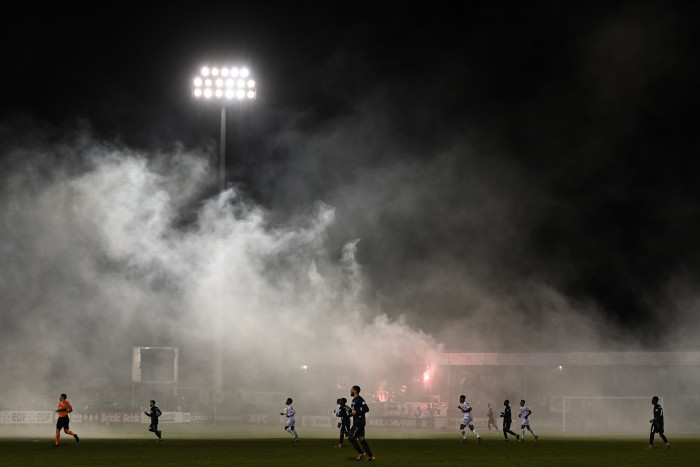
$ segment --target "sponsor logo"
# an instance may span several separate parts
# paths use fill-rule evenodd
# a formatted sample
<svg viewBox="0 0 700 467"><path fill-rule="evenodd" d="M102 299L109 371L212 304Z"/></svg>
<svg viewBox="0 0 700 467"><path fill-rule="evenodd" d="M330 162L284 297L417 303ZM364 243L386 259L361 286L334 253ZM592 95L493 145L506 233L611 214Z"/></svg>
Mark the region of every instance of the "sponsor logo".
<svg viewBox="0 0 700 467"><path fill-rule="evenodd" d="M137 412L102 412L99 416L99 423L104 424L120 424L141 423L141 414Z"/></svg>
<svg viewBox="0 0 700 467"><path fill-rule="evenodd" d="M49 411L0 411L0 424L26 424L49 423L53 423L54 419L54 413Z"/></svg>
<svg viewBox="0 0 700 467"><path fill-rule="evenodd" d="M249 419L249 423L258 424L268 424L269 422L269 416L267 415L250 415Z"/></svg>

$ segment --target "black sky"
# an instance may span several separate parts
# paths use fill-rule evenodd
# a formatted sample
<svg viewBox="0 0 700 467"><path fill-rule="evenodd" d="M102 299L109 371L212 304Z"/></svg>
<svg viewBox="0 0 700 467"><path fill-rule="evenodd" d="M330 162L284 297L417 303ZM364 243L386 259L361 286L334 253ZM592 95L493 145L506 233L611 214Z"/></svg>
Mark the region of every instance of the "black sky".
<svg viewBox="0 0 700 467"><path fill-rule="evenodd" d="M186 5L159 9L119 3L85 7L76 3L5 14L2 21L3 66L2 116L5 142L31 134L31 124L45 124L67 129L88 120L96 137L146 149L169 149L177 142L192 148L218 139L218 112L193 105L189 96L189 81L203 61L221 59L247 60L259 78L259 100L231 123L230 182L242 185L249 195L281 217L292 217L320 200L339 207L339 220L331 233L331 244L361 238L359 255L378 297L409 316L410 323L431 328L419 303L431 303L433 320L468 319L474 306L465 283L492 297L508 296L507 307L542 308L521 295L532 284L547 284L578 306L595 308L608 320L644 338L676 325L673 291L682 282L691 290L700 273L700 195L697 128L698 90L698 8L691 2L467 2L459 11L446 2L412 7L366 7L350 4L293 7L258 1L252 6Z"/></svg>

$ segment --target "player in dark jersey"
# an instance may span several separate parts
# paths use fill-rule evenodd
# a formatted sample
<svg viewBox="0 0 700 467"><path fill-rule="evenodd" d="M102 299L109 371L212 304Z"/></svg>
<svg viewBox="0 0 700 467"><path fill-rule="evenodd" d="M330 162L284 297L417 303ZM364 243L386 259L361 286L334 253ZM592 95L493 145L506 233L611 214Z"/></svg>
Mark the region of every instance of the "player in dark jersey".
<svg viewBox="0 0 700 467"><path fill-rule="evenodd" d="M339 443L333 447L339 448L343 448L342 447L346 434L349 438L350 424L350 409L347 405L347 398L338 398L337 401L338 406L336 410L336 416L339 417L338 426L340 430L339 439Z"/></svg>
<svg viewBox="0 0 700 467"><path fill-rule="evenodd" d="M362 397L359 395L361 388L356 385L351 388L351 396L353 397L350 408L353 419L353 425L351 429L349 438L359 454L355 460L360 461L366 455L368 456L367 461L374 461L375 459L365 438L365 427L366 423L365 414L370 410ZM363 449L360 449L360 444Z"/></svg>
<svg viewBox="0 0 700 467"><path fill-rule="evenodd" d="M504 403L505 408L503 412L501 412L500 417L503 418L503 433L505 438L505 442L509 442L507 434L509 433L516 437L516 441L519 441L520 436L510 430L512 419L511 409L509 404L509 400L505 400Z"/></svg>
<svg viewBox="0 0 700 467"><path fill-rule="evenodd" d="M158 430L158 424L159 418L162 414L161 410L155 405L156 401L151 399L149 403L150 405L150 414L147 410L143 412L150 417L151 421L148 430L155 433L159 440L162 441L162 432Z"/></svg>
<svg viewBox="0 0 700 467"><path fill-rule="evenodd" d="M657 432L661 438L666 444L666 449L670 449L670 444L664 434L664 421L663 410L659 403L658 405L659 398L654 395L651 401L654 407L653 410L653 419L649 421L651 422L650 439L650 445L644 449L653 449L654 437Z"/></svg>

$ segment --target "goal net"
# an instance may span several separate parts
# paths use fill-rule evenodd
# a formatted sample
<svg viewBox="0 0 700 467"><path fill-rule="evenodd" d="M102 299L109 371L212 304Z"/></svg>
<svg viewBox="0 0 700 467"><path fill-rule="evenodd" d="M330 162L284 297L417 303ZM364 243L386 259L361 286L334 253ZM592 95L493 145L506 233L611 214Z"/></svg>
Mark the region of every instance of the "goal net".
<svg viewBox="0 0 700 467"><path fill-rule="evenodd" d="M652 413L651 396L558 396L552 397L550 411L561 414L561 426L563 431L613 431L618 432L622 431L639 432L640 427L648 427ZM663 407L663 397L659 402Z"/></svg>

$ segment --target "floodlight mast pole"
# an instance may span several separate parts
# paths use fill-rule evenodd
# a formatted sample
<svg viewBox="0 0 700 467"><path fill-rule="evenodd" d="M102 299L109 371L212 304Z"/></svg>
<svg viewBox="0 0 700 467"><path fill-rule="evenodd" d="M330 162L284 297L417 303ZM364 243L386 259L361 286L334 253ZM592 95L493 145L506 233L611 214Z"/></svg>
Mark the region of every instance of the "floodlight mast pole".
<svg viewBox="0 0 700 467"><path fill-rule="evenodd" d="M220 143L219 166L219 188L222 193L225 190L226 156L225 148L226 144L226 107L222 105L221 112L221 122Z"/></svg>
<svg viewBox="0 0 700 467"><path fill-rule="evenodd" d="M226 138L226 105L238 101L255 100L257 92L255 80L250 77L250 73L247 68L232 67L204 66L193 82L193 95L196 99L200 99L221 102L221 120L219 166L219 188L222 193L226 190L226 152L225 144ZM212 321L214 325L212 366L212 398L214 403L223 401L224 351L224 343L225 335L223 327L223 309L213 317Z"/></svg>
<svg viewBox="0 0 700 467"><path fill-rule="evenodd" d="M214 333L215 333L213 345L212 368L212 396L213 402L222 402L223 387L224 357L223 359L224 336L221 325L222 318L219 313L214 321ZM226 151L225 147L226 135L226 107L222 104L221 111L220 152L219 153L219 187L220 193L224 192L226 188L225 179Z"/></svg>

